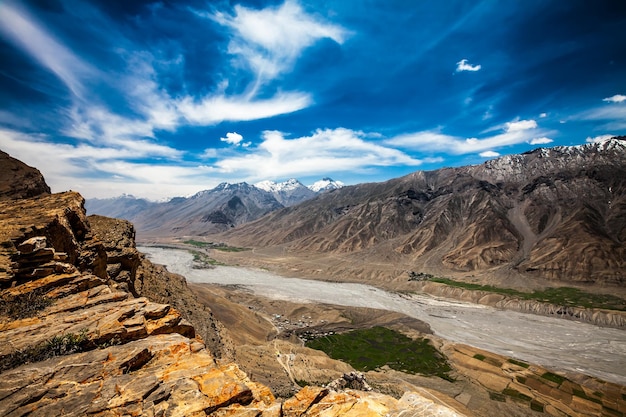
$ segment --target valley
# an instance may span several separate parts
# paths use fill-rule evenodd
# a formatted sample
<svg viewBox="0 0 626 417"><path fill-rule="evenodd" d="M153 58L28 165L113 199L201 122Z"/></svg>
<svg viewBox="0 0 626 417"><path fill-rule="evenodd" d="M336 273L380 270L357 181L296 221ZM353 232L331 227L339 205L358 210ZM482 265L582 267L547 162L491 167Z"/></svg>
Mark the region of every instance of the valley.
<svg viewBox="0 0 626 417"><path fill-rule="evenodd" d="M191 284L216 284L229 287L231 292L249 292L261 298L299 303L305 306L315 303L374 309L399 313L427 323L435 335L443 339L466 344L500 354L563 371L580 372L618 383L626 382L626 333L619 329L603 328L573 321L501 310L475 304L419 295L390 292L368 285L352 283L335 283L295 278L285 278L262 270L222 266L212 269L194 269L192 256L184 251L143 246L140 250L149 254L154 262L167 265L169 270L184 275ZM249 305L264 304L253 299ZM266 314L278 314L267 308Z"/></svg>

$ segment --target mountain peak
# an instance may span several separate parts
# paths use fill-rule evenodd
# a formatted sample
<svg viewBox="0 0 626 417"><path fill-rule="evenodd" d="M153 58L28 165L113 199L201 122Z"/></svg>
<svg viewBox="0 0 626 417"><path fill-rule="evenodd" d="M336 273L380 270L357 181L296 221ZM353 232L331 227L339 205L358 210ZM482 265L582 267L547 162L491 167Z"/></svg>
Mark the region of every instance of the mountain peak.
<svg viewBox="0 0 626 417"><path fill-rule="evenodd" d="M311 190L317 193L321 192L336 189L341 188L345 185L340 181L336 181L329 177L325 177L321 180L317 181L313 184L308 187Z"/></svg>

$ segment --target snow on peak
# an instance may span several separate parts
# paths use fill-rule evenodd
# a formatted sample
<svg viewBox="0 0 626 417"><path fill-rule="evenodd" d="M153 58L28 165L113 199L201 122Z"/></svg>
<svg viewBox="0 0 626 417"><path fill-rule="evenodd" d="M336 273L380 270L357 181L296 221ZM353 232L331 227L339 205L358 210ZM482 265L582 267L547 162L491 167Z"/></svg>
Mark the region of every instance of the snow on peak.
<svg viewBox="0 0 626 417"><path fill-rule="evenodd" d="M323 191L331 190L341 188L345 185L340 181L335 181L328 177L326 177L321 180L317 181L313 184L307 187L311 190L317 193Z"/></svg>
<svg viewBox="0 0 626 417"><path fill-rule="evenodd" d="M265 191L273 193L273 192L277 192L292 191L305 186L296 179L292 178L288 180L280 183L269 180L265 180L254 184L254 186Z"/></svg>

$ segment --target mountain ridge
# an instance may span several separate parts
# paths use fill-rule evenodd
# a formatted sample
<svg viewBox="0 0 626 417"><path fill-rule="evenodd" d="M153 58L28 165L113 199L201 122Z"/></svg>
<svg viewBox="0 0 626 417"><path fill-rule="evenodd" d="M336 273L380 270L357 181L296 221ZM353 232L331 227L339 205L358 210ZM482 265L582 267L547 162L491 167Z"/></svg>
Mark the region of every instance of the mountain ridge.
<svg viewBox="0 0 626 417"><path fill-rule="evenodd" d="M543 280L623 285L626 280L626 137L617 137L605 142L570 147L540 148L524 154L501 157L478 165L417 172L386 182L348 186L297 206L284 208L226 233L224 239L251 246L281 246L293 253L359 254L371 261L385 259L391 263L401 261L418 269L460 273L468 276L477 273L513 271Z"/></svg>
<svg viewBox="0 0 626 417"><path fill-rule="evenodd" d="M328 190L339 188L344 185L327 177L316 183L318 191L313 191L294 178L281 183L266 181L252 185L245 182L237 183L220 183L214 188L200 191L188 197L176 197L164 202L153 202L127 195L109 199L86 199L86 208L89 213L124 219L133 222L140 234L165 235L202 235L221 231L256 219L276 209L291 206L312 198Z"/></svg>

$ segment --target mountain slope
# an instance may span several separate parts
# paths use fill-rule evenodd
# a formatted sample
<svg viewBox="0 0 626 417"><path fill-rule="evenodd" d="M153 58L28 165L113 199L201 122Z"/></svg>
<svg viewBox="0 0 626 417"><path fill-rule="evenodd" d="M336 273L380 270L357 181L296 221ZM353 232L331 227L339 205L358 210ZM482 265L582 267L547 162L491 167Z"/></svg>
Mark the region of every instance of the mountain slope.
<svg viewBox="0 0 626 417"><path fill-rule="evenodd" d="M240 243L253 246L287 245L290 251L354 254L365 253L370 261L382 258L401 257L416 266L468 272L512 270L545 279L623 284L626 280L626 138L620 137L597 144L536 150L520 155L508 156L486 162L482 165L415 173L383 183L356 185L329 192L297 206L283 209L229 232L227 237Z"/></svg>
<svg viewBox="0 0 626 417"><path fill-rule="evenodd" d="M124 219L133 222L140 235L160 236L201 235L218 232L256 219L271 211L301 203L329 190L339 188L344 185L327 177L313 185L315 191L303 185L300 181L293 179L280 183L265 181L252 185L245 183L232 184L223 183L210 190L202 191L190 197L178 197L166 202L153 202L128 195L106 199L88 199L85 205L88 213Z"/></svg>

